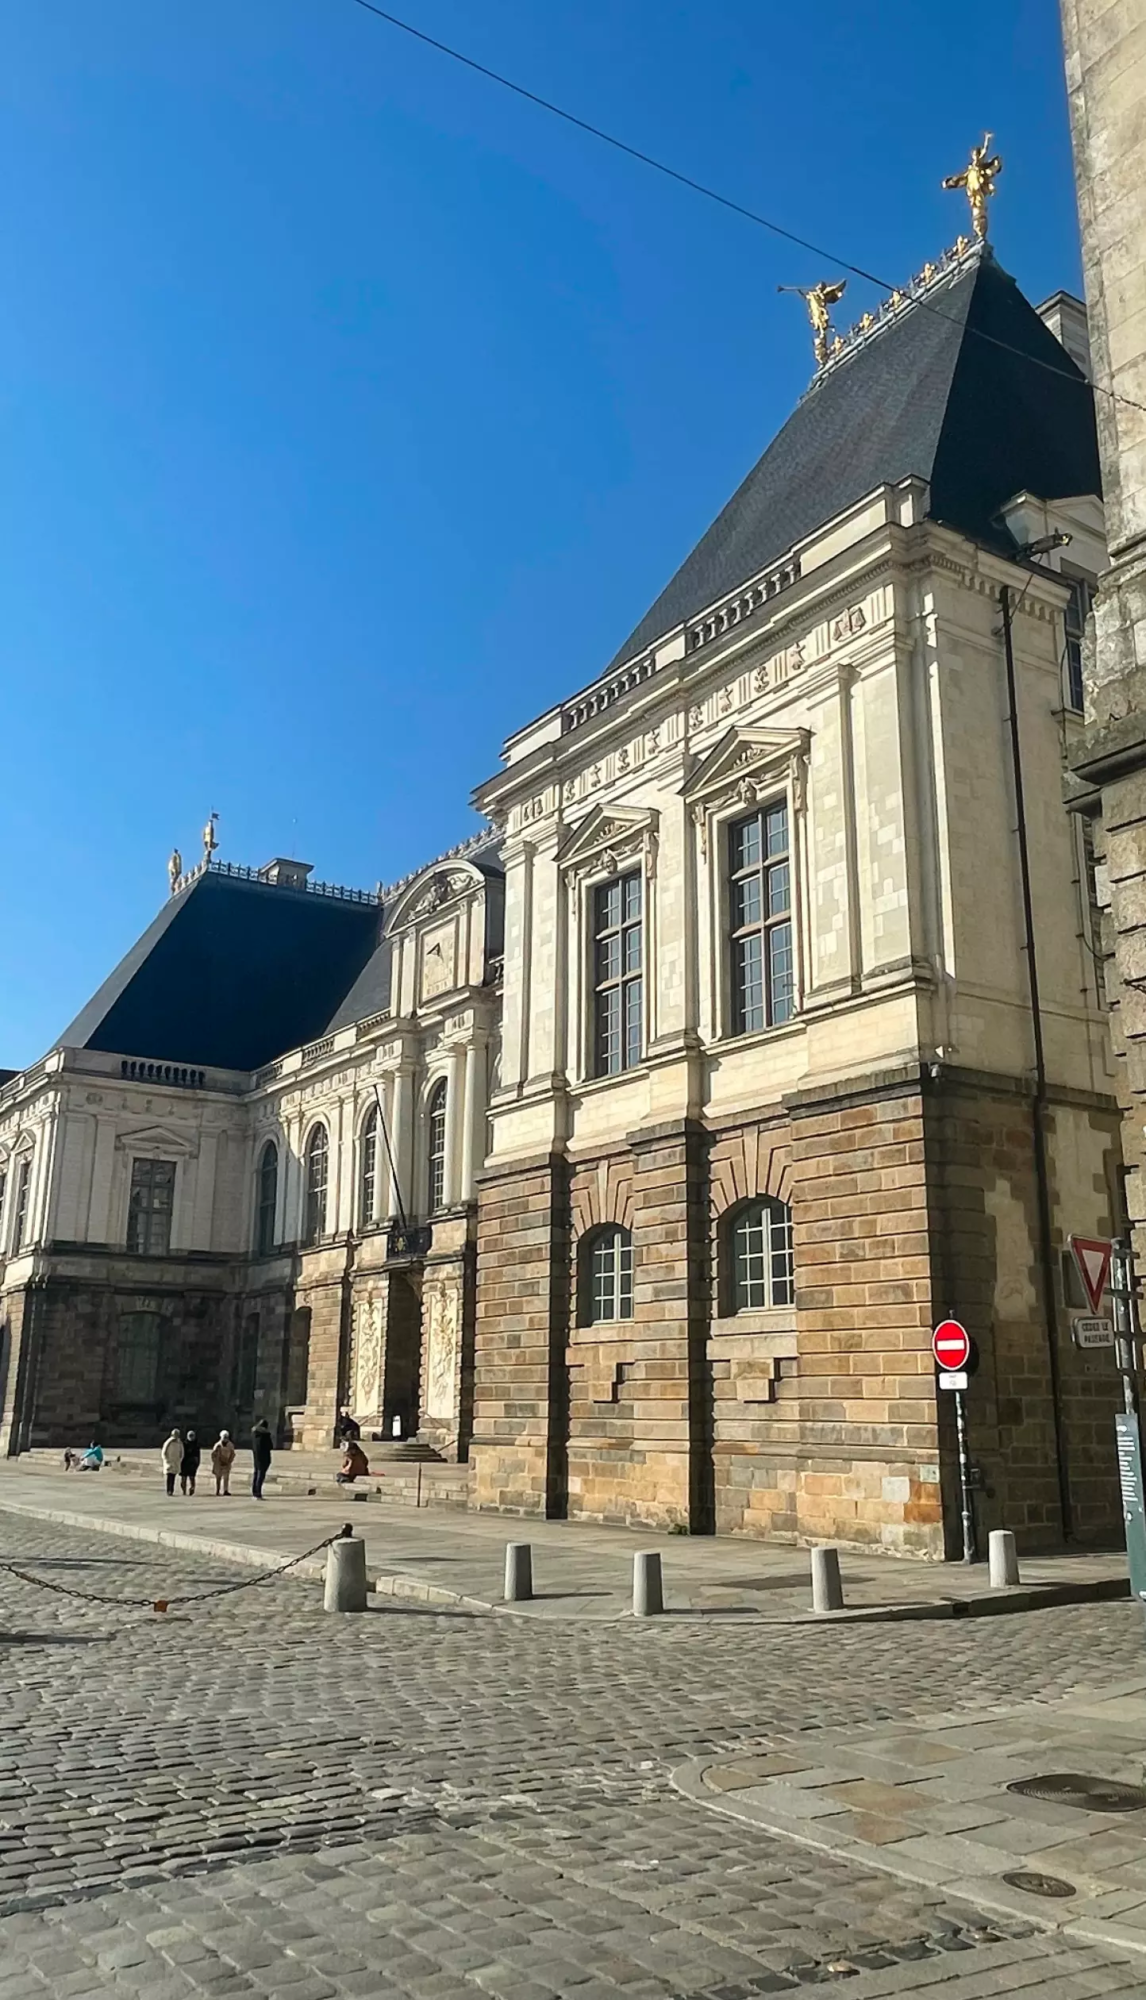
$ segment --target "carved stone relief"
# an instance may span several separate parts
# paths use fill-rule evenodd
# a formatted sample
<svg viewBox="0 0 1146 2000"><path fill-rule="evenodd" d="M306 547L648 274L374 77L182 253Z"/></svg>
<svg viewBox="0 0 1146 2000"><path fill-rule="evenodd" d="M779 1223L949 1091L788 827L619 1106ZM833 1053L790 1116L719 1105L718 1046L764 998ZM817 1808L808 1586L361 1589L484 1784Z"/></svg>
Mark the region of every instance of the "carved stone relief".
<svg viewBox="0 0 1146 2000"><path fill-rule="evenodd" d="M379 1296L356 1300L353 1311L351 1376L353 1392L352 1408L357 1416L380 1415L382 1407L382 1379L384 1316L383 1299Z"/></svg>
<svg viewBox="0 0 1146 2000"><path fill-rule="evenodd" d="M461 1290L458 1281L443 1279L427 1285L423 1294L423 1314L425 1349L423 1373L424 1389L422 1400L423 1422L455 1424L458 1412L457 1401L461 1335Z"/></svg>

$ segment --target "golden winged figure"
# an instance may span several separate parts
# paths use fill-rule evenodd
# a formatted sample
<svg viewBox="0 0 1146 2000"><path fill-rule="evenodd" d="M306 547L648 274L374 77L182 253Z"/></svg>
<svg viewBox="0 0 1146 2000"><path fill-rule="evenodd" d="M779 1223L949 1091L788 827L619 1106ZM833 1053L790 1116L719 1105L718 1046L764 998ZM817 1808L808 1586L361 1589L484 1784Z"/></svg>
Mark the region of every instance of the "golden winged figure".
<svg viewBox="0 0 1146 2000"><path fill-rule="evenodd" d="M848 282L846 278L834 282L822 281L814 287L777 286L777 291L794 293L804 299L813 331L816 362L819 367L824 366L828 353L828 337L831 327L829 308L843 296Z"/></svg>
<svg viewBox="0 0 1146 2000"><path fill-rule="evenodd" d="M969 163L961 173L943 178L942 187L948 190L963 189L966 193L971 209L974 231L978 240L985 240L988 232L988 202L995 192L994 182L1003 169L1003 162L1000 155L987 157L992 135L986 132L981 145L973 147Z"/></svg>

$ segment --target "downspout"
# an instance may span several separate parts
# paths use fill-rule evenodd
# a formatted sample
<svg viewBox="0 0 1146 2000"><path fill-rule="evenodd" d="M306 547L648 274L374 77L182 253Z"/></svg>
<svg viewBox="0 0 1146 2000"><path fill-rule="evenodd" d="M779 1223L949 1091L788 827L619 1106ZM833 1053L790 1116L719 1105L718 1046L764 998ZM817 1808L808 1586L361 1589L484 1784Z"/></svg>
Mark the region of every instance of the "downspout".
<svg viewBox="0 0 1146 2000"><path fill-rule="evenodd" d="M1032 1131L1048 1375L1051 1397L1055 1457L1063 1540L1073 1539L1073 1519L1063 1430L1055 1300L1055 1278L1046 1136L1047 1084L1035 941L1012 629L1012 598L1010 586L1003 584L1000 594L1008 702L1012 768L1015 798L1024 935L1035 1064L1035 1088L1032 1106Z"/></svg>

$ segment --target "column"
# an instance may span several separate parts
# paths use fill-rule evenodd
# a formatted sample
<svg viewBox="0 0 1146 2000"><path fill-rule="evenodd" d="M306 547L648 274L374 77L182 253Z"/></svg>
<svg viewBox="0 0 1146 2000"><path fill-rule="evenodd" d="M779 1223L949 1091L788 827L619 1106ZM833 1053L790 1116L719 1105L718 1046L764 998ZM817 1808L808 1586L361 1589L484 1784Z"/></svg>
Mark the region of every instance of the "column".
<svg viewBox="0 0 1146 2000"><path fill-rule="evenodd" d="M414 1125L413 1066L403 1061L394 1072L393 1116L391 1137L397 1177L401 1193L401 1202L408 1216L416 1210L415 1193L412 1182ZM398 1197L395 1189L392 1204L394 1214L398 1212Z"/></svg>
<svg viewBox="0 0 1146 2000"><path fill-rule="evenodd" d="M116 1122L114 1115L98 1114L94 1154L87 1234L88 1242L110 1243L112 1223L110 1212L115 1156Z"/></svg>
<svg viewBox="0 0 1146 2000"><path fill-rule="evenodd" d="M382 1127L384 1122L387 1134L392 1128L392 1078L388 1073L379 1079L378 1096L375 1100L376 1107L381 1103L380 1118L376 1125L374 1191L372 1220L378 1226L394 1212L388 1152Z"/></svg>
<svg viewBox="0 0 1146 2000"><path fill-rule="evenodd" d="M487 1110L483 1085L483 1075L486 1051L484 1041L472 1039L465 1048L462 1120L461 1183L458 1198L464 1202L472 1201L475 1193L475 1176L484 1161L485 1149L483 1131Z"/></svg>
<svg viewBox="0 0 1146 2000"><path fill-rule="evenodd" d="M446 1146L444 1184L445 1202L448 1207L455 1206L462 1198L462 1151L464 1144L462 1125L463 1093L463 1068L467 1051L458 1043L449 1049L449 1065L446 1110Z"/></svg>

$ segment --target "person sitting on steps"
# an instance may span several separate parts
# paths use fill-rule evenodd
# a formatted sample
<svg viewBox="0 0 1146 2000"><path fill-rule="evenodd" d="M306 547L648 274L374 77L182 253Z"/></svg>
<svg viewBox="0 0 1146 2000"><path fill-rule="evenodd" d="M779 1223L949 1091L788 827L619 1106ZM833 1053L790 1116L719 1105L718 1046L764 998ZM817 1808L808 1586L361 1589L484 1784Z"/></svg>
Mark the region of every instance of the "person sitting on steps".
<svg viewBox="0 0 1146 2000"><path fill-rule="evenodd" d="M342 1464L336 1476L337 1484L349 1484L361 1477L368 1476L370 1470L368 1460L360 1443L354 1439L348 1439L345 1444Z"/></svg>

